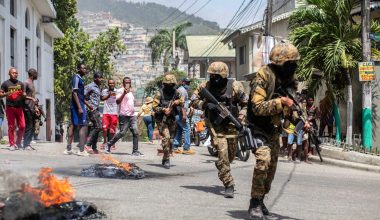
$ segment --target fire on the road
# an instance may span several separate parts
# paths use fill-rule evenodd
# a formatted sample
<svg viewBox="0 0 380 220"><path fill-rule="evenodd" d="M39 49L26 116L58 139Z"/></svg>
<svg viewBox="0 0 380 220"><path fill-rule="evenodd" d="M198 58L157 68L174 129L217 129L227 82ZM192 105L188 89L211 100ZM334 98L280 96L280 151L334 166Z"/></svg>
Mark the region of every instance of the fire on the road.
<svg viewBox="0 0 380 220"><path fill-rule="evenodd" d="M115 159L110 156L106 156L102 155L102 160L104 161L108 161L120 168L124 169L125 171L130 172L132 170L133 166L131 164L127 163L123 163Z"/></svg>
<svg viewBox="0 0 380 220"><path fill-rule="evenodd" d="M27 193L31 193L32 195L36 196L40 203L47 207L52 205L64 203L74 201L75 193L70 183L67 178L61 180L52 174L53 168L41 168L38 179L39 179L40 187L31 187L30 184L24 184L22 187L22 191Z"/></svg>

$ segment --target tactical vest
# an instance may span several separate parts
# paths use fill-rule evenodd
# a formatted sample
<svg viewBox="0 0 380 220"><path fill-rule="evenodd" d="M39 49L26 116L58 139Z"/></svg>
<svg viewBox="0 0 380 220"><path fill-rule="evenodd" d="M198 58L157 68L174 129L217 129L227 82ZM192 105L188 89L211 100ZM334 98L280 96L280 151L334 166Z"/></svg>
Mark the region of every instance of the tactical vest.
<svg viewBox="0 0 380 220"><path fill-rule="evenodd" d="M254 129L262 132L267 134L271 134L273 133L275 129L275 125L273 123L272 116L259 116L254 114L253 109L253 105L251 101L252 99L252 92L251 90L249 97L249 99L247 107L247 120L253 125ZM274 94L276 78L273 72L267 67L268 68L270 73L268 75L268 84L269 86L267 92L267 96L265 101L271 100Z"/></svg>
<svg viewBox="0 0 380 220"><path fill-rule="evenodd" d="M160 95L161 93L160 100L160 107L166 108L172 100L174 100L176 94L176 90L171 94L167 94L162 90L164 89L160 89ZM178 108L177 107L173 108L173 111L172 111L175 115L179 113Z"/></svg>
<svg viewBox="0 0 380 220"><path fill-rule="evenodd" d="M236 100L233 96L233 83L236 81L233 79L228 79L227 85L225 91L222 93L218 93L210 87L209 90L214 97L218 100L218 102L228 108L228 109L233 115L236 119L239 115L239 111L238 106L239 100ZM218 121L219 114L216 109L212 110L206 109L206 116L209 120L214 126L225 126L229 124L231 122L227 119L225 119L218 124L216 124L216 121Z"/></svg>

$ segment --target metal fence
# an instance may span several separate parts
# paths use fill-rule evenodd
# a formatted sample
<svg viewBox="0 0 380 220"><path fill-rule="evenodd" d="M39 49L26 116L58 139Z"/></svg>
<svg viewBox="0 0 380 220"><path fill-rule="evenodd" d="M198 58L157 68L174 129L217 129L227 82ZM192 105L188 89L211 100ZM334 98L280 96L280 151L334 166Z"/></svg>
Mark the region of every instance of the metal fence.
<svg viewBox="0 0 380 220"><path fill-rule="evenodd" d="M346 151L353 151L367 154L376 155L380 156L380 147L372 147L370 150L365 148L361 143L362 143L361 134L354 134L353 136L352 145L347 144L344 140L338 141L334 138L326 137L320 137L321 145L322 145L341 148Z"/></svg>

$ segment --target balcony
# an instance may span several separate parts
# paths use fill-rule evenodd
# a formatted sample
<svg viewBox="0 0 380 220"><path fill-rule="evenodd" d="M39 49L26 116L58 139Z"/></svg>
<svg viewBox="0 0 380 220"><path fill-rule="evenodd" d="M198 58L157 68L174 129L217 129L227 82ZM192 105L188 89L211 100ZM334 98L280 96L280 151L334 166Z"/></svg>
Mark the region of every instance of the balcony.
<svg viewBox="0 0 380 220"><path fill-rule="evenodd" d="M43 16L47 16L52 18L56 18L56 12L52 3L50 0L31 0L33 4L36 8L39 13Z"/></svg>

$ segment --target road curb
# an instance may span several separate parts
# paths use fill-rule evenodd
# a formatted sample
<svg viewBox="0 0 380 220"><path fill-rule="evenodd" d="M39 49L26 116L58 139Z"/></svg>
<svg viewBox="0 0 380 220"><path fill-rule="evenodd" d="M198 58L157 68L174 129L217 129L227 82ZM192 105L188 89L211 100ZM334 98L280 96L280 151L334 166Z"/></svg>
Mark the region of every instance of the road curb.
<svg viewBox="0 0 380 220"><path fill-rule="evenodd" d="M380 173L380 166L375 166L371 165L352 162L341 160L334 159L325 157L323 157L323 162L320 162L320 160L318 156L309 156L309 159L314 162L316 163L323 164L329 164L341 167L351 168L361 170L373 172Z"/></svg>

